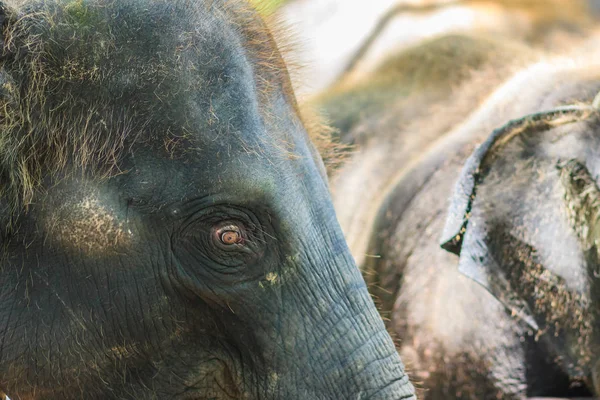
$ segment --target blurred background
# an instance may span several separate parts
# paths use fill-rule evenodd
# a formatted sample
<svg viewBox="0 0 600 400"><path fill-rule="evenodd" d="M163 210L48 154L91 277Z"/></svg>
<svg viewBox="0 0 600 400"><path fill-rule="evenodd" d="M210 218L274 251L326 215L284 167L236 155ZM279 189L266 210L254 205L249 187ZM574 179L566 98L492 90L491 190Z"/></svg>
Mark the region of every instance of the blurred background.
<svg viewBox="0 0 600 400"><path fill-rule="evenodd" d="M486 34L520 40L549 52L560 53L583 47L585 41L590 41L590 46L594 46L600 8L600 0L260 0L254 0L261 8L265 15L274 15L291 27L296 48L294 52L295 62L303 66L301 77L297 83L299 94L312 95L321 91L333 84L346 72L351 69L356 73L371 72L385 56L429 38L448 33L463 33Z"/></svg>

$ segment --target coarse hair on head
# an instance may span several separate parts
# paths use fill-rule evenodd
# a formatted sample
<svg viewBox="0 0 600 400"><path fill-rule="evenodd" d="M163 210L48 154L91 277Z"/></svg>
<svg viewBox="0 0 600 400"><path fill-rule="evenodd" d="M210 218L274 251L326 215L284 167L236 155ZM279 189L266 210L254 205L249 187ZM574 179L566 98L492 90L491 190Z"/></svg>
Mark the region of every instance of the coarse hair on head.
<svg viewBox="0 0 600 400"><path fill-rule="evenodd" d="M179 84L175 75L197 67L192 63L201 50L199 40L209 40L194 35L195 26L207 19L224 18L241 39L241 44L253 65L257 95L262 105L274 91L281 91L297 113L318 148L330 148L330 132L317 114L297 105L287 68L279 49L286 46L285 31L273 16L267 17L269 24L256 11L254 5L244 0L229 1L209 0L200 2L155 0L125 0L117 2L105 0L0 1L0 37L2 46L0 60L0 195L13 211L28 206L46 178L86 170L99 179L119 174L119 160L133 145L157 140L169 147L186 137L187 127L170 115L166 104L178 101ZM263 117L268 118L269 111L263 106ZM273 34L282 34L279 41L274 40ZM148 40L142 44L135 45L137 40Z"/></svg>

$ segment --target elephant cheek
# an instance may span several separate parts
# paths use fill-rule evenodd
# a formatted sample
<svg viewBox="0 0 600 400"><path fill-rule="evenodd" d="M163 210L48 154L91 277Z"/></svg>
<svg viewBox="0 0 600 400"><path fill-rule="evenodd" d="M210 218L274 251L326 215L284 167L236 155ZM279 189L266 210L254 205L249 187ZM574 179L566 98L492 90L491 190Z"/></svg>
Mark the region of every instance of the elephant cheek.
<svg viewBox="0 0 600 400"><path fill-rule="evenodd" d="M69 202L50 213L44 220L45 224L44 229L52 243L66 249L83 252L87 256L99 256L118 252L122 252L131 246L134 238L133 233L119 217L115 211L109 206L93 195L89 195L75 202Z"/></svg>

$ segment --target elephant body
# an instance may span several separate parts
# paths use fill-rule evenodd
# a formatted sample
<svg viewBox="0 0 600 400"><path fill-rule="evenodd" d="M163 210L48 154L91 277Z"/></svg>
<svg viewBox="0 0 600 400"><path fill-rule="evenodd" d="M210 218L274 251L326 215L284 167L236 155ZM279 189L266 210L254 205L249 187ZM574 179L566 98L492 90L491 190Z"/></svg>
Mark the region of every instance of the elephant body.
<svg viewBox="0 0 600 400"><path fill-rule="evenodd" d="M465 35L450 35L437 38L401 52L385 61L374 73L355 80L351 77L316 99L315 104L323 109L325 115L331 119L332 126L340 132L338 140L343 146L350 146L350 154L331 175L331 191L339 220L351 250L358 264L363 264L372 222L387 190L407 168L411 167L432 144L465 118L484 101L489 92L522 67L542 55L519 43Z"/></svg>
<svg viewBox="0 0 600 400"><path fill-rule="evenodd" d="M519 71L511 70L511 60L496 58L496 71L508 71L487 80L458 82L448 97L421 104L386 101L362 119L364 129L353 153L331 179L334 202L352 250L388 324L388 329L396 335L402 355L424 399L522 399L539 396L583 396L591 394L594 386L596 345L594 273L595 207L593 203L597 127L590 104L600 89L600 73L591 61L555 60L531 62L531 53L514 53ZM515 119L572 104L589 104L582 111L541 121L538 126L528 120L506 133L481 164L473 166L472 155L496 130ZM353 179L360 183L352 197L343 183ZM413 113L414 118L397 119L396 125L386 124L404 112ZM433 57L421 63L421 72L436 64ZM457 55L450 71L468 60ZM341 125L343 138L358 130ZM445 247L461 256L440 249L440 238L444 235ZM448 216L448 198L455 211ZM438 111L414 113L413 108ZM469 192L466 182L477 182ZM586 185L578 186L583 173ZM436 83L435 73L429 80Z"/></svg>
<svg viewBox="0 0 600 400"><path fill-rule="evenodd" d="M509 289L495 296L473 279L474 275L459 270L459 258L448 252L440 252L439 242L446 223L448 200L452 195L464 164L479 144L486 140L492 131L507 121L576 101L590 102L600 87L600 76L588 68L556 70L540 65L512 79L462 125L440 140L432 150L402 176L387 194L373 226L367 253L380 256L367 258L363 267L373 292L380 298L382 309L390 312L390 328L401 339L401 351L415 378L425 390L424 399L478 399L485 398L522 399L539 396L581 396L589 393L591 368L577 372L562 361L566 355L565 348L558 350L551 339L555 332L532 329L518 307L507 308L507 304L498 300L519 293L524 281L512 281ZM525 146L511 154L515 159L497 161L510 166L512 172L496 182L498 191L513 195L508 202L496 202L494 197L486 197L489 207L495 211L471 221L476 227L489 218L503 227L487 235L506 256L516 257L518 247L501 239L500 233L508 234L528 230L542 233L546 228L562 236L566 233L547 226L532 217L519 221L522 225L502 225L510 210L522 202L532 204L543 200L547 190L557 189L555 197L562 194L551 181L533 197L524 197L522 185L530 185L533 178L546 172L537 169L537 161ZM541 244L535 249L540 250L553 246L565 263L574 250L560 247L560 240ZM527 288L541 296L560 287L532 280ZM545 216L550 220L562 216L563 209L547 207ZM573 323L565 315L552 321L559 326L569 326ZM462 250L460 262L476 257ZM587 332L580 340L590 341ZM592 352L591 341L586 351Z"/></svg>

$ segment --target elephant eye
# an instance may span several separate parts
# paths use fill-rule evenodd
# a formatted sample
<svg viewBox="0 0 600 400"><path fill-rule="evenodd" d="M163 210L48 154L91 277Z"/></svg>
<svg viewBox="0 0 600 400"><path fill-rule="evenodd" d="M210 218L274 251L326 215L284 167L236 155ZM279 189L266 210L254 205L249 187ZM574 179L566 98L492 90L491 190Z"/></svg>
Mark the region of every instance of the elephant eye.
<svg viewBox="0 0 600 400"><path fill-rule="evenodd" d="M216 271L231 275L241 271L240 268L254 265L264 254L266 250L263 230L254 215L237 208L223 208L219 209L203 210L206 214L188 218L185 225L182 224L181 231L175 238L173 251L183 260L188 256L196 266L202 265Z"/></svg>
<svg viewBox="0 0 600 400"><path fill-rule="evenodd" d="M226 223L215 226L214 231L215 236L222 245L229 246L244 244L244 232L243 227L238 224L230 223Z"/></svg>

